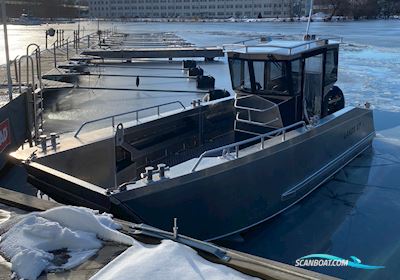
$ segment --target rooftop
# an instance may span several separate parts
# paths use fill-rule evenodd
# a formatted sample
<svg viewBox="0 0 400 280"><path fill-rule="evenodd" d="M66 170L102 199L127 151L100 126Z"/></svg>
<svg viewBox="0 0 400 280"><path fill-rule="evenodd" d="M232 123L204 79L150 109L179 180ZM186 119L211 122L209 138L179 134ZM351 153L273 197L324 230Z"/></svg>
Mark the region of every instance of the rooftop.
<svg viewBox="0 0 400 280"><path fill-rule="evenodd" d="M314 38L310 40L303 40L299 34L295 36L285 36L267 37L261 38L260 42L256 44L250 44L250 42L254 42L255 40L244 41L236 44L225 45L225 50L232 53L255 54L276 54L286 56L291 56L296 55L326 46L331 45L336 45L342 43L342 38L337 37L319 36L313 35Z"/></svg>

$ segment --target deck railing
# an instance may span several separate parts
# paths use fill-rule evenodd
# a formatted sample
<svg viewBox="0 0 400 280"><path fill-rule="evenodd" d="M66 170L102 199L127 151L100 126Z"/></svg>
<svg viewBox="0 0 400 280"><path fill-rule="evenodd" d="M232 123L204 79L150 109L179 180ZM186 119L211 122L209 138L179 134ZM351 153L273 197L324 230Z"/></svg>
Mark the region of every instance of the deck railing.
<svg viewBox="0 0 400 280"><path fill-rule="evenodd" d="M82 129L87 125L90 124L106 120L111 119L111 124L114 129L115 127L115 118L130 114L135 114L136 116L135 118L137 123L139 120L139 114L140 112L152 109L157 109L157 116L160 116L160 109L161 107L173 104L178 104L184 109L186 108L181 101L173 101L171 102L165 103L153 106L143 108L131 111L113 115L108 116L100 118L85 122L81 125L74 135L75 138L77 138Z"/></svg>
<svg viewBox="0 0 400 280"><path fill-rule="evenodd" d="M302 126L306 128L306 124L304 121L300 121L288 126L266 133L255 137L234 143L230 144L207 151L200 155L199 159L197 161L191 171L192 172L196 171L196 169L199 165L203 158L219 153L224 154L224 152L230 152L233 148L235 152L235 158L239 158L240 146L261 140L261 149L264 149L265 138L271 138L278 135L282 134L282 141L286 141L286 131L295 127Z"/></svg>

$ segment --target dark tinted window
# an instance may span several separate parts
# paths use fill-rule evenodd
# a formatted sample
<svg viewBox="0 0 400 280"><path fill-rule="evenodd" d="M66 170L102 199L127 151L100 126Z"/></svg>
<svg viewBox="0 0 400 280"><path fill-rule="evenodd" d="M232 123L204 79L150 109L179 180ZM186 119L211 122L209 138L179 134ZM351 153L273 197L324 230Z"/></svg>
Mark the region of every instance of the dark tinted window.
<svg viewBox="0 0 400 280"><path fill-rule="evenodd" d="M300 93L301 89L302 73L301 64L301 60L295 60L291 62L292 79L293 83L293 90L294 94L296 94Z"/></svg>
<svg viewBox="0 0 400 280"><path fill-rule="evenodd" d="M326 56L325 75L325 79L324 84L327 85L334 83L337 81L338 69L338 50L336 49L332 49L327 51Z"/></svg>
<svg viewBox="0 0 400 280"><path fill-rule="evenodd" d="M231 74L232 84L234 89L242 89L251 90L251 85L249 71L248 62L243 60L235 59L229 59L229 62Z"/></svg>

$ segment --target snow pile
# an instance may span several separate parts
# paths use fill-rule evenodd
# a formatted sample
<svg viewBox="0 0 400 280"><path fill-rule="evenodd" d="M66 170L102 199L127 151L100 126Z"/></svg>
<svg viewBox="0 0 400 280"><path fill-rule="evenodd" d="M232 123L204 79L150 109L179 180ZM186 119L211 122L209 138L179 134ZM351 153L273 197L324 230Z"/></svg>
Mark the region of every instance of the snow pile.
<svg viewBox="0 0 400 280"><path fill-rule="evenodd" d="M168 240L163 240L161 244L156 246L139 246L131 247L107 265L92 277L91 280L112 280L135 279L169 280L204 279L210 280L225 279L255 279L226 266L212 263L199 256L196 251L184 245Z"/></svg>
<svg viewBox="0 0 400 280"><path fill-rule="evenodd" d="M134 239L121 233L116 230L120 226L114 222L110 215L100 215L96 212L87 208L67 206L63 206L40 213L32 213L27 215L14 225L5 233L1 236L0 243L0 253L12 263L12 269L20 278L31 279L35 279L40 275L43 270L57 270L68 269L78 265L92 256L102 247L102 243L98 238L130 245L135 243ZM55 261L55 250L67 251L69 258L67 262L62 264L57 265Z"/></svg>
<svg viewBox="0 0 400 280"><path fill-rule="evenodd" d="M110 215L95 215L99 212L90 209L81 207L61 206L38 214L41 215L40 216L49 220L55 221L67 228L96 233L100 239L111 241L127 245L134 245L135 242L133 238L116 230L121 226L113 221Z"/></svg>

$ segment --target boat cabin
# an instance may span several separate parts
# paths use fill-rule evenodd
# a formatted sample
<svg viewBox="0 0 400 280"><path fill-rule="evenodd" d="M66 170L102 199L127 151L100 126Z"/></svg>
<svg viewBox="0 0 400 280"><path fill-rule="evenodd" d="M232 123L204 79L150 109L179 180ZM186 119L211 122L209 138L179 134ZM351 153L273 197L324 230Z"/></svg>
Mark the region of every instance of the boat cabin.
<svg viewBox="0 0 400 280"><path fill-rule="evenodd" d="M232 86L236 93L235 101L236 113L236 119L235 124L236 130L256 134L264 133L268 130L284 127L302 120L309 122L313 119L318 119L344 107L344 98L339 88L334 87L338 73L338 59L339 43L331 43L327 40L294 41L280 40L271 40L270 42L254 46L243 46L238 49L228 53L229 66Z"/></svg>

